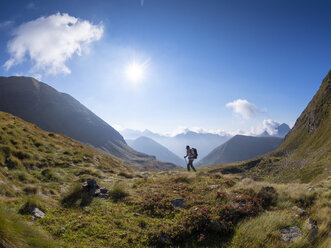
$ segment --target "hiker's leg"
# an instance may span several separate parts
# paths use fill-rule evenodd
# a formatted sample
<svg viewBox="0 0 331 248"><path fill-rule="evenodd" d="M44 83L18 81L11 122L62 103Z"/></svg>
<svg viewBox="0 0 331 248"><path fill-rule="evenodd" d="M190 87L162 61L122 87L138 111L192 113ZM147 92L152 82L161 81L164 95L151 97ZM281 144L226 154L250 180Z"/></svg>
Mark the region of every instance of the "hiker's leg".
<svg viewBox="0 0 331 248"><path fill-rule="evenodd" d="M194 172L195 171L196 173L196 170L194 166L193 165L193 161L192 159L190 164Z"/></svg>
<svg viewBox="0 0 331 248"><path fill-rule="evenodd" d="M190 162L188 162L187 165L187 170L190 171Z"/></svg>

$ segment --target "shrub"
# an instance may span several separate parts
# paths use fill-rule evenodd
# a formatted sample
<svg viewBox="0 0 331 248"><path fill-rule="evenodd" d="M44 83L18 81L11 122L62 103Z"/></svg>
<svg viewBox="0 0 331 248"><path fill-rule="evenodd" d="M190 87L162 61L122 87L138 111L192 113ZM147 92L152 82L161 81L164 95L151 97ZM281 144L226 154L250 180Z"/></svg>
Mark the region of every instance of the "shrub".
<svg viewBox="0 0 331 248"><path fill-rule="evenodd" d="M123 184L117 183L112 188L109 193L111 199L115 202L122 200L124 198L129 195L126 191Z"/></svg>
<svg viewBox="0 0 331 248"><path fill-rule="evenodd" d="M173 214L174 208L170 200L166 198L166 195L161 193L157 194L151 193L147 193L140 199L136 203L137 206L140 212L142 212L152 217L159 217L172 216Z"/></svg>
<svg viewBox="0 0 331 248"><path fill-rule="evenodd" d="M78 206L83 207L88 205L92 202L93 198L94 197L87 192L84 192L80 184L77 183L72 185L67 194L65 194L61 201L61 204L65 207L73 207Z"/></svg>
<svg viewBox="0 0 331 248"><path fill-rule="evenodd" d="M180 176L176 178L173 180L175 183L189 183L187 184L191 183L191 179L186 176Z"/></svg>
<svg viewBox="0 0 331 248"><path fill-rule="evenodd" d="M261 205L263 209L267 209L271 206L275 206L277 203L278 195L274 188L272 187L264 187L258 192L257 197L259 198L260 202Z"/></svg>
<svg viewBox="0 0 331 248"><path fill-rule="evenodd" d="M23 191L28 195L37 194L38 190L38 188L36 187L28 186L24 188Z"/></svg>
<svg viewBox="0 0 331 248"><path fill-rule="evenodd" d="M45 181L59 181L59 178L57 174L56 176L56 174L52 168L46 168L48 169L44 169L41 173L41 174L43 177L42 179Z"/></svg>
<svg viewBox="0 0 331 248"><path fill-rule="evenodd" d="M6 159L6 164L9 169L23 169L23 166L21 161L17 158L11 155Z"/></svg>
<svg viewBox="0 0 331 248"><path fill-rule="evenodd" d="M22 214L31 214L32 210L36 208L38 208L43 211L45 211L45 209L42 203L37 198L33 197L29 197L21 207L19 210L19 213Z"/></svg>
<svg viewBox="0 0 331 248"><path fill-rule="evenodd" d="M121 172L117 175L130 179L134 178L133 177L132 175L128 174L125 172Z"/></svg>
<svg viewBox="0 0 331 248"><path fill-rule="evenodd" d="M300 207L304 208L308 208L313 205L314 202L316 198L317 194L314 192L315 193L305 194L300 194L298 198L296 200L295 198L295 203L299 205Z"/></svg>

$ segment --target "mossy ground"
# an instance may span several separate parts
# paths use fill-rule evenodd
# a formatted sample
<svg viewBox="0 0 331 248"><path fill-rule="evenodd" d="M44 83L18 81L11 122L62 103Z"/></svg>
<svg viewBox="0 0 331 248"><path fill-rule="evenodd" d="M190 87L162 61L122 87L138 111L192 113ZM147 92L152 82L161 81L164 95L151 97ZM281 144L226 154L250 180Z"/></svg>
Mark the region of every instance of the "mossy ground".
<svg viewBox="0 0 331 248"><path fill-rule="evenodd" d="M90 148L61 135L45 132L36 127L8 114L0 113L0 246L9 247L327 247L330 242L331 217L331 180L326 178L322 181L309 184L299 183L274 183L247 178L243 180L236 175L223 175L208 168L198 168L198 173L189 173L184 170L160 172L137 172L116 159L101 154ZM88 178L94 178L101 187L106 187L112 191L109 199L95 198L81 205L82 197L79 193L80 186ZM295 204L303 208L317 221L319 229L317 237L311 241L307 240L307 230L304 224L307 217L299 217L291 209ZM301 228L304 236L293 243L284 243L274 233L277 229L289 225L296 225ZM46 218L32 220L29 210L32 206L36 206L46 212ZM172 199L184 198L186 202L182 208L175 208L171 203ZM276 193L269 193L262 189L264 185L275 187ZM68 205L64 200L69 195L78 197ZM307 189L311 186L315 187L312 192Z"/></svg>

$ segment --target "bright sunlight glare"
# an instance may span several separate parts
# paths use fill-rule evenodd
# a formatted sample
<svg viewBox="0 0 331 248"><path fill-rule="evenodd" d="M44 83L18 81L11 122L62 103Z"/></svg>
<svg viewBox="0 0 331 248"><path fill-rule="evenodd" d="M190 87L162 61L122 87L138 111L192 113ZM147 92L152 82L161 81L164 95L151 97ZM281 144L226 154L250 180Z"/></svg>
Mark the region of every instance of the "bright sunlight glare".
<svg viewBox="0 0 331 248"><path fill-rule="evenodd" d="M128 66L126 72L127 77L130 81L135 82L137 82L143 79L144 74L145 70L144 65L138 64L135 62L134 62Z"/></svg>

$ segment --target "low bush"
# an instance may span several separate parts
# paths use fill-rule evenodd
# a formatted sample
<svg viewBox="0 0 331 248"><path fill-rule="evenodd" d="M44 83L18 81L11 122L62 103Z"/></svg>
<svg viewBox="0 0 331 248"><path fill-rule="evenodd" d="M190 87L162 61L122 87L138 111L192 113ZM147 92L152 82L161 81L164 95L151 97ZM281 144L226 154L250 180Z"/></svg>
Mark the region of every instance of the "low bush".
<svg viewBox="0 0 331 248"><path fill-rule="evenodd" d="M35 197L28 197L25 202L21 207L19 210L19 213L22 214L31 214L32 210L36 208L41 209L39 210L45 211L45 209L44 205L40 200Z"/></svg>
<svg viewBox="0 0 331 248"><path fill-rule="evenodd" d="M187 184L191 183L192 179L191 179L186 176L180 176L175 178L172 180L176 183L187 183Z"/></svg>
<svg viewBox="0 0 331 248"><path fill-rule="evenodd" d="M303 208L308 208L313 205L317 196L318 195L314 192L315 193L300 194L299 197L294 200L296 204Z"/></svg>
<svg viewBox="0 0 331 248"><path fill-rule="evenodd" d="M167 216L169 217L173 216L174 212L174 208L172 204L171 203L170 199L167 198L166 195L161 193L157 194L152 193L148 193L143 195L143 197L137 200L136 205L139 211L148 215L152 217L163 217Z"/></svg>
<svg viewBox="0 0 331 248"><path fill-rule="evenodd" d="M76 183L77 184L73 184L67 193L67 194L64 195L61 200L61 203L64 207L71 208L79 206L82 207L89 205L92 202L93 198L94 197L87 192L84 192L82 187L80 184Z"/></svg>
<svg viewBox="0 0 331 248"><path fill-rule="evenodd" d="M115 202L117 202L121 200L129 195L127 191L125 189L124 185L120 183L116 183L112 188L109 193L111 199Z"/></svg>

